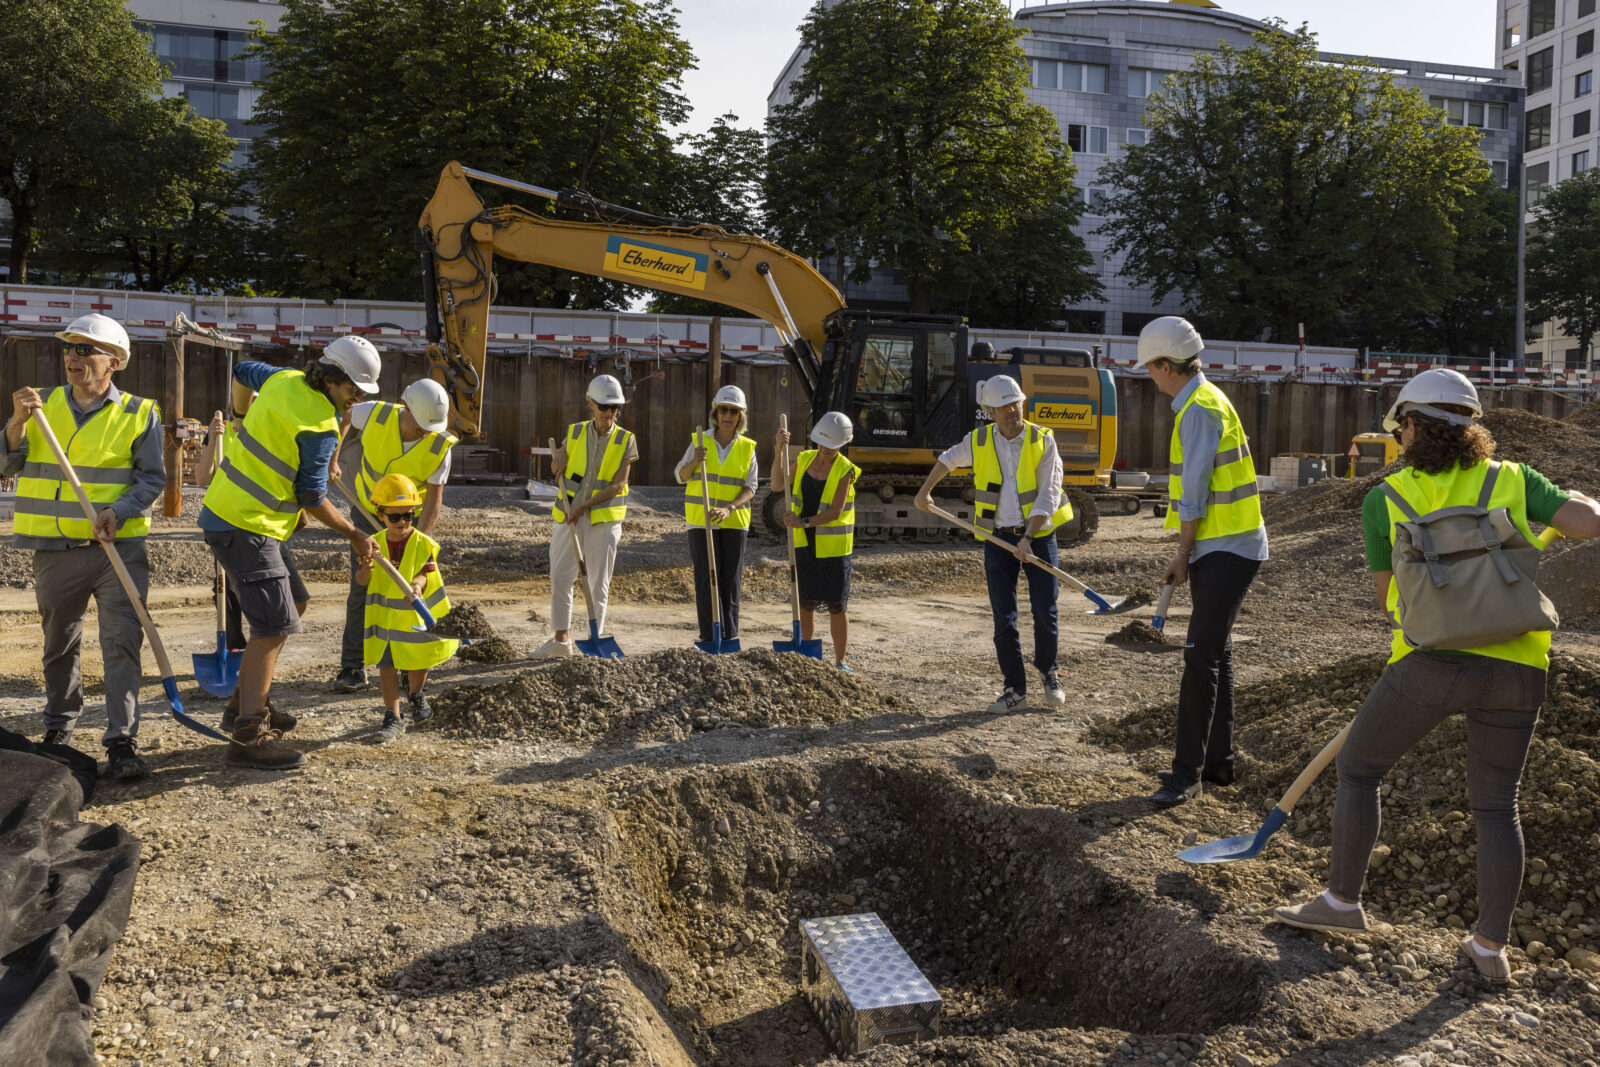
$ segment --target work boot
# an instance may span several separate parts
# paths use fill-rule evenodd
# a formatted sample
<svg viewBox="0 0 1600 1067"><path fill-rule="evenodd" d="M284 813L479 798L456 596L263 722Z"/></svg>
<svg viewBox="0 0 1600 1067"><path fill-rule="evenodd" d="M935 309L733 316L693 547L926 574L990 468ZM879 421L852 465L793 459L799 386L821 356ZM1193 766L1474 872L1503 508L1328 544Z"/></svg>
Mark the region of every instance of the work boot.
<svg viewBox="0 0 1600 1067"><path fill-rule="evenodd" d="M422 690L408 695L412 721L420 723L429 719L433 714L426 697Z"/></svg>
<svg viewBox="0 0 1600 1067"><path fill-rule="evenodd" d="M134 738L119 738L106 744L107 758L104 776L108 778L123 780L141 777L147 774L149 770L147 765L137 753Z"/></svg>
<svg viewBox="0 0 1600 1067"><path fill-rule="evenodd" d="M345 668L340 671L332 685L334 691L347 692L356 692L368 687L368 682L364 668Z"/></svg>
<svg viewBox="0 0 1600 1067"><path fill-rule="evenodd" d="M572 641L560 641L552 637L530 655L530 659L548 659L572 657L577 654Z"/></svg>
<svg viewBox="0 0 1600 1067"><path fill-rule="evenodd" d="M1159 807L1172 807L1183 803L1201 794L1202 788L1199 782L1187 782L1176 774L1169 772L1161 774L1162 786L1147 798L1152 803Z"/></svg>
<svg viewBox="0 0 1600 1067"><path fill-rule="evenodd" d="M990 713L995 714L1018 710L1026 706L1026 699L1025 695L1007 687L996 701L990 704L986 710Z"/></svg>
<svg viewBox="0 0 1600 1067"><path fill-rule="evenodd" d="M253 717L238 721L225 757L225 763L230 766L274 770L296 769L306 763L304 754L280 743L280 733L267 725L268 714L264 708Z"/></svg>
<svg viewBox="0 0 1600 1067"><path fill-rule="evenodd" d="M1361 932L1369 928L1363 909L1359 906L1346 910L1337 909L1326 901L1324 894L1320 893L1302 905L1275 908L1272 915L1279 921L1298 928L1336 933Z"/></svg>
<svg viewBox="0 0 1600 1067"><path fill-rule="evenodd" d="M269 713L269 726L273 729L282 732L287 732L295 728L298 722L297 717L290 713L277 709L269 695L266 701L266 708ZM231 734L235 729L240 708L240 696L236 689L229 701L221 721L220 727L223 732Z"/></svg>
<svg viewBox="0 0 1600 1067"><path fill-rule="evenodd" d="M1489 982L1502 985L1508 983L1511 973L1509 961L1503 948L1489 955L1484 955L1477 950L1474 937L1469 935L1460 947L1461 954L1467 957L1474 965L1481 976Z"/></svg>
<svg viewBox="0 0 1600 1067"><path fill-rule="evenodd" d="M403 734L405 727L404 722L398 713L386 710L381 726L375 734L375 739L380 743L390 741Z"/></svg>
<svg viewBox="0 0 1600 1067"><path fill-rule="evenodd" d="M1057 668L1042 673L1044 691L1043 696L1046 704L1056 706L1064 705L1066 701L1066 696L1060 682Z"/></svg>
<svg viewBox="0 0 1600 1067"><path fill-rule="evenodd" d="M47 729L40 744L56 744L70 747L74 731L72 727L53 729Z"/></svg>

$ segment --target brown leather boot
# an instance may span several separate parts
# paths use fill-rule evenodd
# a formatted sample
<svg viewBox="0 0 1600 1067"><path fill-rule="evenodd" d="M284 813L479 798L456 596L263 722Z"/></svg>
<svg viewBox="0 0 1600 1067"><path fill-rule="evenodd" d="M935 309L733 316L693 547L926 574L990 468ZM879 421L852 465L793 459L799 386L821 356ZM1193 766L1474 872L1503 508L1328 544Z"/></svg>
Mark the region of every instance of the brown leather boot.
<svg viewBox="0 0 1600 1067"><path fill-rule="evenodd" d="M264 708L253 717L238 719L224 762L229 766L276 770L296 769L305 763L305 755L280 743L280 732L269 727L267 710Z"/></svg>
<svg viewBox="0 0 1600 1067"><path fill-rule="evenodd" d="M297 725L297 717L291 713L277 709L269 694L265 704L270 715L269 724L270 728L282 732L292 731ZM235 730L240 706L240 696L236 689L229 701L221 721L220 727L223 732L231 733Z"/></svg>

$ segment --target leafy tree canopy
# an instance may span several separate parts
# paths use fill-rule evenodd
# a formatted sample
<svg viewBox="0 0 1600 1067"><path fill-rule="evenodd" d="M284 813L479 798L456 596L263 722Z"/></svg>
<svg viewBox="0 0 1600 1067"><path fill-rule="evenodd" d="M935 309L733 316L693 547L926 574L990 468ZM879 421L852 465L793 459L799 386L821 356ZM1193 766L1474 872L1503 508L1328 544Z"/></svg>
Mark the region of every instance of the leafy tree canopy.
<svg viewBox="0 0 1600 1067"><path fill-rule="evenodd" d="M1535 221L1530 230L1526 254L1526 293L1529 322L1556 320L1585 353L1589 350L1600 327L1600 172L1590 170L1562 181L1548 189L1534 209Z"/></svg>
<svg viewBox="0 0 1600 1067"><path fill-rule="evenodd" d="M286 0L278 32L259 34L251 47L269 66L256 116L271 134L256 140L251 157L265 216L292 255L282 266L295 289L316 296L416 300L420 287L414 238L418 217L448 160L549 188L578 186L603 199L658 212L668 201L661 161L671 153L665 127L682 121L688 110L678 82L693 61L667 0ZM602 279L503 262L496 264L501 301L559 308L625 305L629 288ZM492 206L497 192L487 187L479 192Z"/></svg>
<svg viewBox="0 0 1600 1067"><path fill-rule="evenodd" d="M1468 238L1503 242L1506 231L1489 226L1465 235L1462 218L1493 192L1475 129L1449 126L1444 112L1370 65L1322 63L1309 29L1290 31L1280 22L1257 34L1254 47L1197 54L1192 68L1171 75L1148 103L1149 141L1100 171L1116 188L1102 232L1111 237L1111 252L1126 255L1124 271L1160 296L1179 290L1210 333L1292 344L1302 321L1309 336L1325 343L1386 345L1473 287L1471 262L1486 257Z"/></svg>
<svg viewBox="0 0 1600 1067"><path fill-rule="evenodd" d="M841 0L832 6L815 5L800 29L808 60L791 87L792 101L775 108L765 199L781 243L804 255L852 264L851 279L863 283L874 266L897 269L907 283L912 311L969 309L999 316L1012 305L1060 318L1060 308L1098 290L1082 241L1070 229L1077 217L1069 152L1049 111L1030 102L1018 30L1000 0ZM1058 239L1056 269L1020 280L1025 265L1041 248L1018 256L1015 246L1040 233ZM989 326L1016 325L1010 321L984 321Z"/></svg>

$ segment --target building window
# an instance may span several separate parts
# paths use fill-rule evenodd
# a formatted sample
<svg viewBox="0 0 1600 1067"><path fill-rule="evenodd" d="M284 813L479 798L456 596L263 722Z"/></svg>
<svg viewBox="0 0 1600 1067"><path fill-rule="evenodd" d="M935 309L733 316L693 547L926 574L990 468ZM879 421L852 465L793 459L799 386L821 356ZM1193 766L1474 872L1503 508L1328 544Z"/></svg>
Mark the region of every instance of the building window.
<svg viewBox="0 0 1600 1067"><path fill-rule="evenodd" d="M1596 7L1595 0L1578 0L1577 16L1581 18L1594 14Z"/></svg>
<svg viewBox="0 0 1600 1067"><path fill-rule="evenodd" d="M1527 91L1530 95L1551 88L1554 67L1553 46L1528 55L1527 80Z"/></svg>
<svg viewBox="0 0 1600 1067"><path fill-rule="evenodd" d="M1166 72L1144 69L1130 68L1127 95L1131 97L1147 97L1151 93L1161 88L1162 84L1167 76Z"/></svg>
<svg viewBox="0 0 1600 1067"><path fill-rule="evenodd" d="M1086 191L1087 212L1091 215L1102 216L1107 214L1107 204L1109 196L1109 188L1102 186L1090 186Z"/></svg>
<svg viewBox="0 0 1600 1067"><path fill-rule="evenodd" d="M1577 34L1575 57L1582 57L1591 54L1594 50L1594 30L1588 30Z"/></svg>
<svg viewBox="0 0 1600 1067"><path fill-rule="evenodd" d="M1108 151L1109 128L1100 126L1088 126L1077 124L1068 124L1067 129L1066 142L1074 153L1104 154Z"/></svg>
<svg viewBox="0 0 1600 1067"><path fill-rule="evenodd" d="M1129 146L1141 146L1149 144L1149 130L1144 128L1128 128L1126 131L1126 137L1125 144Z"/></svg>
<svg viewBox="0 0 1600 1067"><path fill-rule="evenodd" d="M1526 127L1525 150L1533 150L1551 144L1551 105L1546 105L1526 111Z"/></svg>
<svg viewBox="0 0 1600 1067"><path fill-rule="evenodd" d="M1528 35L1530 39L1551 31L1556 26L1556 0L1529 0L1528 13Z"/></svg>
<svg viewBox="0 0 1600 1067"><path fill-rule="evenodd" d="M1453 125L1493 129L1505 129L1507 120L1507 105L1503 103L1491 103L1439 97L1430 97L1431 102L1446 111L1449 123Z"/></svg>
<svg viewBox="0 0 1600 1067"><path fill-rule="evenodd" d="M1493 179L1498 186L1502 188L1506 187L1508 179L1508 163L1504 160L1491 160L1489 162Z"/></svg>
<svg viewBox="0 0 1600 1067"><path fill-rule="evenodd" d="M1541 201L1545 191L1549 185L1549 163L1541 163L1526 167L1525 172L1527 206L1531 207Z"/></svg>
<svg viewBox="0 0 1600 1067"><path fill-rule="evenodd" d="M239 57L248 39L248 33L243 31L207 30L156 24L139 23L140 28L150 36L152 47L159 59L170 67L170 77L222 82L247 83L259 81L264 75L264 65L258 60L245 61Z"/></svg>
<svg viewBox="0 0 1600 1067"><path fill-rule="evenodd" d="M1572 115L1572 137L1586 136L1591 130L1591 113L1589 109Z"/></svg>
<svg viewBox="0 0 1600 1067"><path fill-rule="evenodd" d="M1590 155L1588 150L1573 153L1571 160L1571 175L1574 176L1584 173L1589 169L1589 163Z"/></svg>
<svg viewBox="0 0 1600 1067"><path fill-rule="evenodd" d="M1145 326L1160 316L1159 314L1145 313L1123 312L1121 318L1122 336L1138 336Z"/></svg>
<svg viewBox="0 0 1600 1067"><path fill-rule="evenodd" d="M1567 349L1564 354L1565 370L1580 370L1585 367L1584 354L1584 350L1580 348Z"/></svg>
<svg viewBox="0 0 1600 1067"><path fill-rule="evenodd" d="M1574 76L1574 97L1581 97L1589 94L1592 90L1592 71L1585 71Z"/></svg>
<svg viewBox="0 0 1600 1067"><path fill-rule="evenodd" d="M1504 30L1503 43L1503 49L1510 49L1517 46L1521 43L1522 37L1520 24L1506 26Z"/></svg>
<svg viewBox="0 0 1600 1067"><path fill-rule="evenodd" d="M1052 60L1030 59L1032 87L1036 88L1086 92L1105 94L1107 89L1109 67L1103 65L1061 62Z"/></svg>

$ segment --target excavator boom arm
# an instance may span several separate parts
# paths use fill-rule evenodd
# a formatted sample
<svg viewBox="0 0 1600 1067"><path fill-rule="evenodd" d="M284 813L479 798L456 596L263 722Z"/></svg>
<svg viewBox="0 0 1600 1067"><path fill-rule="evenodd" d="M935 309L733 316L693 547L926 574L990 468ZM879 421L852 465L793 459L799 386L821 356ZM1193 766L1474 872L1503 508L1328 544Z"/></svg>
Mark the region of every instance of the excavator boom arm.
<svg viewBox="0 0 1600 1067"><path fill-rule="evenodd" d="M659 220L660 225L642 221L651 217L626 209L612 209L619 218L599 221L562 220L510 205L487 210L469 182L474 178L604 214L609 205L474 171L453 162L447 165L419 223L419 244L429 291L429 357L432 371L449 392L458 429L468 437L477 432L482 402L480 390L487 354L489 312L494 299L493 256L545 265L725 304L761 318L775 328L809 398L816 384L825 318L845 305L838 291L805 260L756 236L728 234L718 227Z"/></svg>

